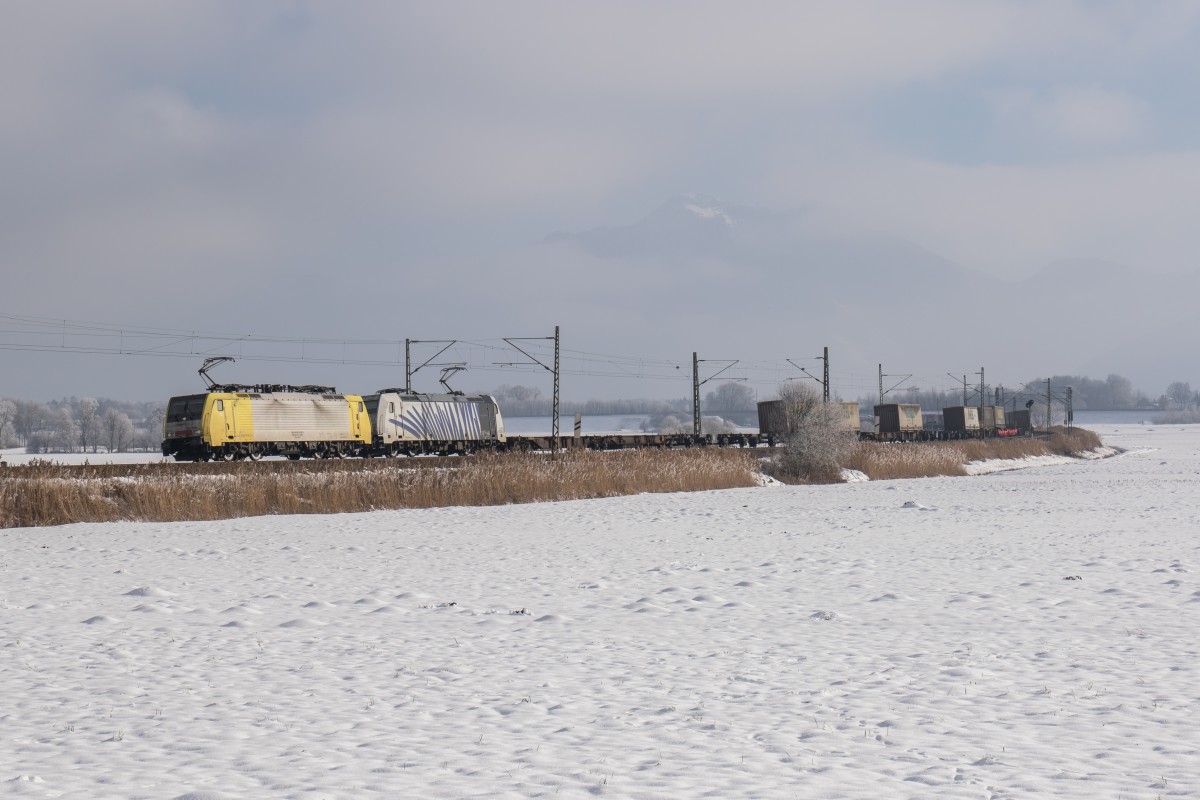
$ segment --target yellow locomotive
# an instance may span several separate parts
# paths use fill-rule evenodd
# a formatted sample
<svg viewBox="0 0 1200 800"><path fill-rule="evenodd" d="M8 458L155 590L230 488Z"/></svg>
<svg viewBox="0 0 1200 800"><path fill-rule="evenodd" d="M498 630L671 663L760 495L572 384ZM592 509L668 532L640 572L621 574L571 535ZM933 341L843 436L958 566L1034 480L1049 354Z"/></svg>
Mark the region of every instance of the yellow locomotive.
<svg viewBox="0 0 1200 800"><path fill-rule="evenodd" d="M247 458L254 460L270 455L319 458L358 455L372 443L371 418L360 395L337 394L333 387L272 385L220 385L210 382L206 393L174 397L169 400L164 421L163 454L180 461L233 460ZM206 369L218 360L210 359L200 373L207 380Z"/></svg>
<svg viewBox="0 0 1200 800"><path fill-rule="evenodd" d="M217 391L170 398L164 423L163 455L182 461L231 460L246 458L256 460L268 455L281 455L297 459L303 457L343 457L358 454L371 440L370 417L360 396L336 394L331 387L247 386L234 391Z"/></svg>

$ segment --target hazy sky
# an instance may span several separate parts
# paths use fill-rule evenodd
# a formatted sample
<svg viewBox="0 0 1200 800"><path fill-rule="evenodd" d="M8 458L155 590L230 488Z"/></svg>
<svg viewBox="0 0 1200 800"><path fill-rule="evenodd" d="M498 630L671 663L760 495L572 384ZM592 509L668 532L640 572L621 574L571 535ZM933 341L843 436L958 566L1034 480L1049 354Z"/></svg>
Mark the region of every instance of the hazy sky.
<svg viewBox="0 0 1200 800"><path fill-rule="evenodd" d="M1056 258L1099 257L1153 272L1191 271L1200 241L1195 209L1200 172L1200 3L1192 2L626 2L112 2L4 2L0 44L0 313L180 329L362 338L539 335L576 322L554 307L517 308L526 278L509 255L551 232L632 223L678 192L693 191L774 209L802 210L825 225L900 235L967 267L999 275L1027 275ZM0 350L0 395L41 398L67 393L139 397L193 387L195 365L125 358L96 359ZM563 274L556 292L589 292L589 278ZM494 319L479 294L484 285L497 301Z"/></svg>

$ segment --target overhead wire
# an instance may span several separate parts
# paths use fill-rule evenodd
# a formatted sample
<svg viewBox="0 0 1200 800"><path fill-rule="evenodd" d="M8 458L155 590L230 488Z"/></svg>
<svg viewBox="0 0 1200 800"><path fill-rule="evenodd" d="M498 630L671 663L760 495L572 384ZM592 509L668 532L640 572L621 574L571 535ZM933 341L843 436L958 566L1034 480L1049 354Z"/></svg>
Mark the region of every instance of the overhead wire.
<svg viewBox="0 0 1200 800"><path fill-rule="evenodd" d="M0 350L184 358L218 354L226 351L242 360L273 363L304 363L369 367L404 367L405 339L292 336L177 329L136 324L115 324L0 312ZM560 347L560 373L569 376L662 382L692 382L692 360L620 354ZM472 372L526 374L540 371L553 356L553 336L518 338L527 354L538 358L540 362L500 361L504 353L513 354L513 345L503 338L457 340L447 351L455 362L466 364ZM776 386L791 380L816 380L814 376L800 371L793 362L820 361L822 356L799 356L788 359L741 358L723 374L730 380L761 386ZM872 394L878 389L875 381L859 373L832 369L829 382L844 396ZM913 379L934 390L947 391L947 379L933 380L923 376ZM377 352L385 348L396 355L384 357ZM299 352L280 352L285 348L297 348ZM424 340L407 340L409 344L421 344ZM341 351L332 356L330 348Z"/></svg>

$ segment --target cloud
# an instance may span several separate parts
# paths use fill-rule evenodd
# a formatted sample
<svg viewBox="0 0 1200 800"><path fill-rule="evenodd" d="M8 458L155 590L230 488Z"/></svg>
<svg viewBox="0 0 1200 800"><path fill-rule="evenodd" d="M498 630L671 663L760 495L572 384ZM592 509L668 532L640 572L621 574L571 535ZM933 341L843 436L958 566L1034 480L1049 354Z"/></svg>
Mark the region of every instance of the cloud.
<svg viewBox="0 0 1200 800"><path fill-rule="evenodd" d="M28 2L9 10L0 38L5 104L0 109L0 268L37 275L7 294L32 307L68 304L68 298L45 299L48 288L72 285L78 307L107 302L124 290L105 284L111 274L139 287L145 307L180 308L179 298L195 298L194 269L278 285L289 315L323 319L327 293L303 280L334 264L373 279L454 261L461 242L530 241L558 228L630 223L679 190L724 194L731 200L804 208L850 227L866 225L903 236L968 264L996 271L1029 270L1052 257L1090 255L1183 269L1198 244L1187 210L1198 171L1195 154L1156 147L1180 98L1149 93L1167 67L1193 63L1197 8L1189 3L921 1L901 3L687 2L357 3L351 4L116 1L70 8ZM1031 142L1029 149L961 159L939 138L906 149L891 136L898 117L880 104L917 90L931 91L948 118L963 108L987 107L980 140ZM463 261L463 280L493 279L486 261ZM573 276L562 289L587 290L587 277ZM1174 79L1189 90L1195 74L1176 69Z"/></svg>
<svg viewBox="0 0 1200 800"><path fill-rule="evenodd" d="M1000 127L1011 135L1035 137L1058 144L1089 147L1128 143L1143 138L1151 124L1151 113L1147 104L1129 93L1095 86L1058 86L1043 94L1028 90L1001 91L993 99L993 107Z"/></svg>
<svg viewBox="0 0 1200 800"><path fill-rule="evenodd" d="M1051 260L1082 256L1105 258L1156 271L1192 271L1197 237L1190 217L1191 199L1200 176L1200 153L1137 155L1050 165L953 164L895 154L855 152L832 159L795 156L791 169L775 174L764 190L780 200L795 195L794 186L805 186L805 196L820 198L818 214L827 224L861 228L865 226L912 239L961 263L997 274L1025 275Z"/></svg>

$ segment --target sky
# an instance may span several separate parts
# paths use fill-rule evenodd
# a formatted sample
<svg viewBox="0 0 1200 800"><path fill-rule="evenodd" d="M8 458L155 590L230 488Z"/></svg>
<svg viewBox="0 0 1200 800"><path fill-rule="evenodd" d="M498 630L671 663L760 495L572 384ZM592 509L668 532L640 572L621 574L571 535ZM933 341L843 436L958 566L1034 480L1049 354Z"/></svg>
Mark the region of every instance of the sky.
<svg viewBox="0 0 1200 800"><path fill-rule="evenodd" d="M1029 276L1056 259L1097 258L1124 264L1168 285L1172 275L1192 271L1200 237L1192 209L1200 174L1200 4L1193 2L716 2L497 3L115 2L99 4L5 2L0 41L0 315L289 339L477 339L552 335L555 324L579 332L572 344L590 352L631 354L632 343L603 336L605 308L578 301L596 288L597 275L528 264L529 247L551 233L633 223L679 192L701 192L734 202L806 214L826 227L900 236L969 269L996 276ZM70 394L142 399L198 388L194 360L27 351L20 335L0 334L0 395L39 399ZM238 379L395 383L394 375L329 374L316 364L311 370L246 369ZM688 352L644 342L639 352L686 361ZM678 317L665 327L698 326L705 323ZM620 387L618 395L654 394L639 387ZM483 374L480 384L517 381Z"/></svg>

